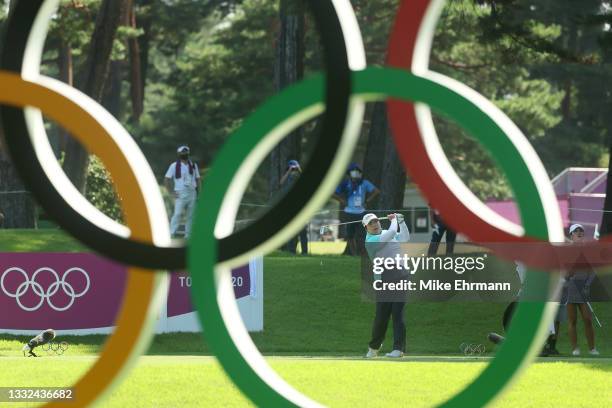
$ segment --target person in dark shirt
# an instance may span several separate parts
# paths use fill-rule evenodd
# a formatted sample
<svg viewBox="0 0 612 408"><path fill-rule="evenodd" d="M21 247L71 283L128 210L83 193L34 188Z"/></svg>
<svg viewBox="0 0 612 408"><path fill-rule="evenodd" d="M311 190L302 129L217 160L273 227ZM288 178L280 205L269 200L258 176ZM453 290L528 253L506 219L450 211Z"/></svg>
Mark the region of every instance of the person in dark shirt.
<svg viewBox="0 0 612 408"><path fill-rule="evenodd" d="M432 219L433 231L429 248L428 249L428 256L433 256L437 253L439 244L440 244L442 238L446 233L446 255L452 255L454 250L454 246L456 239L456 233L451 229L447 226L440 216L437 210L433 210L432 215Z"/></svg>
<svg viewBox="0 0 612 408"><path fill-rule="evenodd" d="M287 164L287 168L279 183L282 192L286 194L291 187L300 176L302 171L298 161L296 160L289 160ZM290 240L283 246L283 250L295 254L297 245L298 237L300 241L302 255L306 255L308 252L308 232L306 227L300 231L298 235Z"/></svg>

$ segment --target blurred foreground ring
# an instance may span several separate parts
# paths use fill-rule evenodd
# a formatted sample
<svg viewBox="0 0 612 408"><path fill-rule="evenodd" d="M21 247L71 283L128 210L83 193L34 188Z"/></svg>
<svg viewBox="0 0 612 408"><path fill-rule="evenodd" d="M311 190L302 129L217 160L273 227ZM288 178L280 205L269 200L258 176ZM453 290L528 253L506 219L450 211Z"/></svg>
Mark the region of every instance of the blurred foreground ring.
<svg viewBox="0 0 612 408"><path fill-rule="evenodd" d="M354 13L348 0L307 0L322 40L324 62L327 72L325 101L328 107L321 120L321 132L311 153L317 160L316 165L306 167L292 189L267 212L253 223L236 232L230 231L219 240L220 260L239 264L255 254L279 246L300 230L322 201L321 191L331 195L330 183L341 178L358 138L365 106L350 103L350 71L365 68L365 53ZM151 241L106 216L87 201L69 180L57 161L47 138L37 95L28 95L12 107L0 106L0 117L7 148L22 179L39 203L58 225L92 249L108 257L126 264L154 269L183 270L186 265L186 250L184 246L172 246L168 236L160 240L156 233ZM1 49L0 69L17 74L52 91L65 100L58 102L55 117L48 109L43 112L57 121L91 152L100 155L100 149L107 149L108 154L101 160L109 170L118 157L130 158L119 162L126 165L121 171L110 171L117 186L130 178L130 182L146 200L145 208L124 208L124 216L166 217L165 206L151 167L136 143L119 122L98 103L79 91L59 81L40 75L40 62L47 29L60 0L19 0L12 3L2 43L11 45ZM123 191L117 193L124 200ZM70 109L70 105L81 109Z"/></svg>

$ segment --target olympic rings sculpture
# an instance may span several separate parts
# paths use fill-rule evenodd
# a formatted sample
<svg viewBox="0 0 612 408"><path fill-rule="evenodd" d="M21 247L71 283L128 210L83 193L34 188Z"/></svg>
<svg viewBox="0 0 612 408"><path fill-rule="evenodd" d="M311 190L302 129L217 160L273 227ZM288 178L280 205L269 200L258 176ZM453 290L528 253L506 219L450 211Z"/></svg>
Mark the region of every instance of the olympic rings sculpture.
<svg viewBox="0 0 612 408"><path fill-rule="evenodd" d="M254 403L262 405L319 406L284 382L267 364L244 329L233 296L229 270L254 254L268 252L296 234L319 207L325 203L342 176L356 144L366 101L387 100L391 127L403 163L426 196L453 228L478 242L562 242L563 233L555 196L540 159L515 124L481 95L459 83L426 69L434 30L443 0L401 1L389 46L389 68L367 68L359 27L349 0L308 1L322 39L327 76L316 75L292 86L266 102L235 131L217 155L204 184L189 248L172 246L166 219L154 215L163 213L163 203L152 172L138 146L114 117L78 90L39 74L44 38L59 0L20 0L12 8L3 42L12 44L0 53L0 114L7 147L25 183L46 210L66 230L98 252L130 265L124 303L117 319L117 327L94 366L74 385L79 405L89 405L104 396L140 354L150 337L155 314L168 283L166 274L152 273L157 269L178 269L188 264L193 280L193 299L210 346L233 381ZM295 127L321 113L323 128L313 154L319 161L316 166L308 166L295 186L274 208L245 230L232 232L240 199L252 174L273 146ZM457 122L490 152L508 178L518 202L523 225L515 225L493 213L466 188L443 155L431 121L430 107ZM506 341L491 363L474 382L444 405L449 406L484 405L492 401L536 354L555 306L545 303L520 304ZM42 113L62 126L100 158L114 176L128 227L115 223L90 205L70 183L53 156L43 126ZM524 294L550 292L558 279L557 275L527 273Z"/></svg>
<svg viewBox="0 0 612 408"><path fill-rule="evenodd" d="M248 260L247 252L271 250L289 238L275 232L288 225L294 228L307 222L300 212L299 203L305 203L308 208L320 208L322 199L315 201L310 197L320 190L329 190L334 181L342 176L336 163L348 164L351 148L357 141L360 124L365 109L363 103L350 101L350 71L366 68L364 46L347 48L345 39L361 40L355 17L339 21L338 15L354 14L348 0L327 0L323 2L309 1L323 41L324 60L328 70L326 104L331 107L323 115L321 136L312 153L327 165L307 167L294 188L264 216L244 229L220 239L221 257L237 265ZM12 156L21 158L14 163L23 179L50 216L62 227L96 251L127 264L158 269L183 269L186 265L185 247L173 247L156 239L148 243L120 224L107 217L93 206L75 189L59 166L46 136L40 110L5 108L1 109L7 146ZM123 208L128 219L135 211L152 218L165 213L163 201L150 166L135 142L115 118L99 105L72 87L39 74L40 57L49 21L60 0L35 0L30 2L19 1L11 12L5 39L12 46L3 48L0 69L21 73L22 77L40 86L34 98L41 99L45 93L53 92L58 106L48 106L43 112L66 127L87 149L100 155L130 157L121 168L111 172L124 178L141 193L147 191L146 208ZM13 100L13 104L22 106L34 96L14 95L22 100ZM94 128L102 140L84 136L86 128ZM89 123L79 126L77 118Z"/></svg>
<svg viewBox="0 0 612 408"><path fill-rule="evenodd" d="M47 267L43 267L36 270L33 274L31 279L23 269L16 267L12 267L5 270L0 277L0 287L5 294L10 297L15 298L18 305L23 311L35 311L41 308L46 300L49 307L59 312L68 310L74 303L76 299L85 295L90 287L90 278L86 271L81 268L75 267L69 269L65 271L60 279L59 275L54 269ZM8 274L13 271L18 272L24 277L24 281L17 287L14 294L5 288L5 279ZM81 291L77 293L72 285L65 281L71 272L80 272L85 278L86 285ZM40 301L35 306L31 307L26 306L21 303L21 297L27 293L30 288L36 295L40 297ZM51 273L55 279L55 282L51 283L45 292L41 284L36 281L38 274L45 271ZM61 289L71 299L66 306L58 307L52 303L51 298Z"/></svg>
<svg viewBox="0 0 612 408"><path fill-rule="evenodd" d="M0 114L7 148L26 185L61 226L94 249L117 260L141 266L175 269L185 265L185 249L171 247L167 220L153 215L163 213L163 202L153 174L137 145L121 125L99 105L75 89L55 80L40 75L39 69L44 41L50 20L58 5L58 0L21 1L15 2L8 21L3 42L12 46L3 48L0 57L0 81L3 91L0 95ZM263 223L284 229L267 237L261 230L226 241L228 263L240 264L254 251L267 251L287 240L293 234L287 227L298 228L321 206L342 176L357 140L364 109L363 102L350 100L351 71L365 68L365 52L362 47L347 47L347 39L361 43L357 22L348 0L309 2L322 37L325 61L329 69L326 103L334 108L327 111L323 119L325 131L319 142L322 155L330 165L313 167L289 196L279 204L278 214L268 213L272 221ZM88 405L108 393L112 385L131 365L150 339L154 318L168 284L168 277L146 269L133 267L129 269L125 298L116 322L117 329L107 342L97 362L74 387L81 405ZM89 204L71 184L53 156L44 129L41 112L64 127L90 151L98 155L115 178L128 228L113 222ZM303 212L296 203L305 203L310 212ZM245 251L231 258L234 250ZM282 136L284 129L279 126L277 133Z"/></svg>

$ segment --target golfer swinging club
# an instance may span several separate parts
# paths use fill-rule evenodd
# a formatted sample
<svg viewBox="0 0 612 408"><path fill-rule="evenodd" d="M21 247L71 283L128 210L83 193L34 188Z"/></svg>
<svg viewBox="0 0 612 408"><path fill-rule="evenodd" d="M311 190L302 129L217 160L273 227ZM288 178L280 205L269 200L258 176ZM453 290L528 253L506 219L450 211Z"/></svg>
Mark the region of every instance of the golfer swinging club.
<svg viewBox="0 0 612 408"><path fill-rule="evenodd" d="M174 193L175 203L174 213L171 219L170 226L171 233L173 237L176 235L182 215L186 213L185 236L186 240L190 236L194 209L195 209L197 193L199 191L201 179L197 165L189 159L190 150L189 147L184 145L177 149L178 160L170 165L165 175L165 185L167 190Z"/></svg>
<svg viewBox="0 0 612 408"><path fill-rule="evenodd" d="M410 237L408 228L401 214L391 214L387 217L391 223L388 230L382 230L379 220L375 214L370 213L363 216L362 223L367 230L366 241L366 249L370 258L385 257L393 258L401 252L400 242L408 241ZM401 301L392 302L384 301L377 301L375 318L373 323L371 339L366 357L372 358L377 356L385 337L389 319L393 316L393 329L394 339L392 352L386 354L387 357L398 358L404 356L406 341L406 329L404 319L404 312L405 302Z"/></svg>
<svg viewBox="0 0 612 408"><path fill-rule="evenodd" d="M38 357L34 352L34 348L47 344L55 338L55 331L52 329L47 329L39 334L35 337L30 340L22 349L25 357L27 350L29 356Z"/></svg>

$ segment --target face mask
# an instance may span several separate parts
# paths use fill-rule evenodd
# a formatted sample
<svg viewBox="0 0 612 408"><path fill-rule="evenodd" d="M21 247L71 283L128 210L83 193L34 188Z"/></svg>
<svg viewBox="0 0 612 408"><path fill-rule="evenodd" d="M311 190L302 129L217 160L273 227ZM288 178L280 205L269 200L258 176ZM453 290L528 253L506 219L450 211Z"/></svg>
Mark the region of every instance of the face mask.
<svg viewBox="0 0 612 408"><path fill-rule="evenodd" d="M358 179L362 178L361 177L361 172L357 170L353 170L349 172L351 173L350 174L351 178Z"/></svg>
<svg viewBox="0 0 612 408"><path fill-rule="evenodd" d="M178 157L180 157L180 159L185 160L187 160L189 156L189 154L182 154Z"/></svg>

